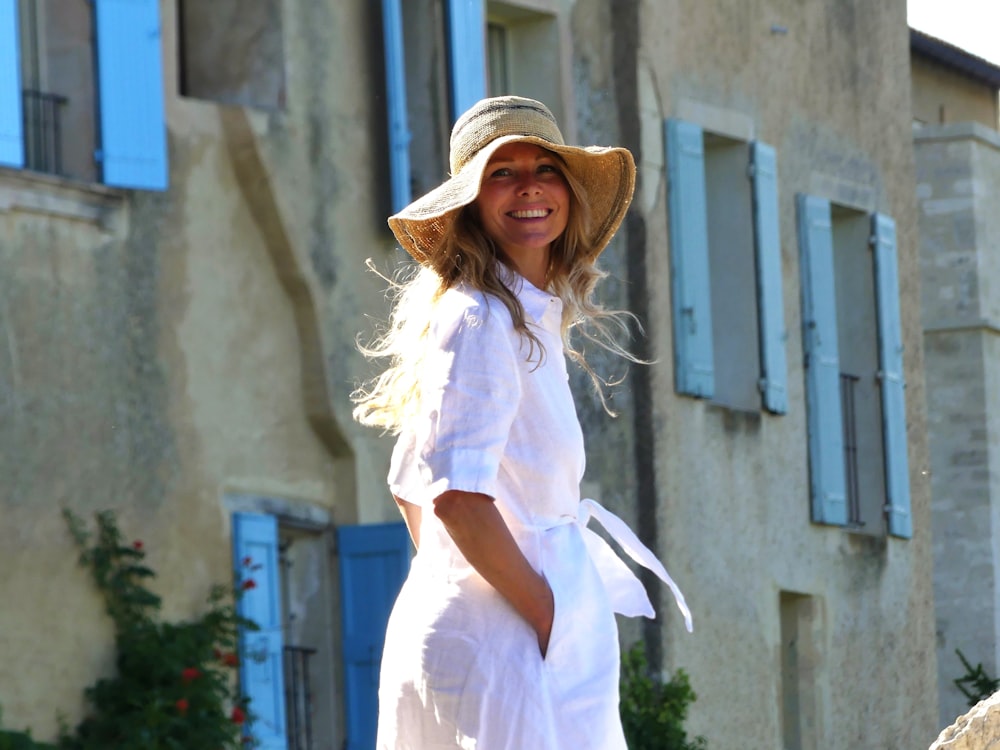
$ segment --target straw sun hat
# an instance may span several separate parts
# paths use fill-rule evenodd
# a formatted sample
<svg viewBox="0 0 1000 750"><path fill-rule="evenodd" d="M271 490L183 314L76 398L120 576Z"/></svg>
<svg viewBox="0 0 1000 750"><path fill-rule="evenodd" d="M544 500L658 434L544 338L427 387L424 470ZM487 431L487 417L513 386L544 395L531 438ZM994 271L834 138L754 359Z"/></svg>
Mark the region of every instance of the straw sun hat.
<svg viewBox="0 0 1000 750"><path fill-rule="evenodd" d="M388 223L401 246L419 262L424 262L438 250L461 208L476 201L486 166L497 149L511 141L535 144L555 153L565 162L566 168L583 186L591 213L589 236L594 258L604 249L619 226L630 204L635 185L635 165L631 154L626 148L578 147L566 145L553 115L545 105L535 100L512 96L482 99L460 117L454 126L450 141L450 178L388 219Z"/></svg>

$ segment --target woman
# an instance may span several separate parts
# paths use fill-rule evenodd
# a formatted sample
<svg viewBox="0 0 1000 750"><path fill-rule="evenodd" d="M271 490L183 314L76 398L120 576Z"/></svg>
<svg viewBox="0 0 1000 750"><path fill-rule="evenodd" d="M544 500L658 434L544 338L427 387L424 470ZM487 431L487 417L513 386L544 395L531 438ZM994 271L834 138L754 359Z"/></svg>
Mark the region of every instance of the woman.
<svg viewBox="0 0 1000 750"><path fill-rule="evenodd" d="M625 216L634 187L635 163L625 148L566 147L552 114L539 101L502 96L477 102L454 126L450 144L451 178L388 220L397 240L422 266L400 289L389 330L367 354L391 357L391 365L358 400L357 419L398 433L388 481L418 550L390 618L381 668L378 749L476 748L480 750L625 749L618 709L619 651L614 613L654 616L643 586L601 537L584 527L594 516L635 560L655 571L673 589L690 628L690 614L664 568L620 519L578 493L584 469L583 439L568 384L565 353L598 379L569 339L570 329L626 357L611 335L623 316L594 304L591 293L602 274L593 264Z"/></svg>

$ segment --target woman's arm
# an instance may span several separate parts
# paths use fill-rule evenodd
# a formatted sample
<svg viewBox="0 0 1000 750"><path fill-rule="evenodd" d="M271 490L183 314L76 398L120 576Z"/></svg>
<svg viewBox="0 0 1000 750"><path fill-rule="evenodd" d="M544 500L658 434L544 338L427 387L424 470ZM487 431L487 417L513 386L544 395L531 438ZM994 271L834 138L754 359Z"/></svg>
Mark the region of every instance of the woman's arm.
<svg viewBox="0 0 1000 750"><path fill-rule="evenodd" d="M422 517L422 510L420 506L408 502L399 497L392 495L402 514L410 536L414 544L415 548L419 550L420 538L420 529Z"/></svg>
<svg viewBox="0 0 1000 750"><path fill-rule="evenodd" d="M505 598L536 632L540 650L544 656L547 650L554 614L554 600L550 587L544 578L534 570L519 548L491 498L487 495L449 489L434 500L434 512L473 568Z"/></svg>

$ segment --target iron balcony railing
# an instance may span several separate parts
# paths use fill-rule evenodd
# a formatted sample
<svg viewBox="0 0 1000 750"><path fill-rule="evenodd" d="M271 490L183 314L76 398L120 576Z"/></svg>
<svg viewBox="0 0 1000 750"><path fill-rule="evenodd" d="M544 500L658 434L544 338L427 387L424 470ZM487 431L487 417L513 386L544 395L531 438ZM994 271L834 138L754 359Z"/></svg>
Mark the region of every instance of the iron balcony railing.
<svg viewBox="0 0 1000 750"><path fill-rule="evenodd" d="M68 98L63 96L31 89L24 89L22 93L25 155L26 168L36 171L54 174L63 174L62 157L61 108L68 103Z"/></svg>
<svg viewBox="0 0 1000 750"><path fill-rule="evenodd" d="M312 750L312 693L309 672L309 659L316 653L316 649L299 646L285 645L284 650L284 665L286 692L286 704L289 750Z"/></svg>

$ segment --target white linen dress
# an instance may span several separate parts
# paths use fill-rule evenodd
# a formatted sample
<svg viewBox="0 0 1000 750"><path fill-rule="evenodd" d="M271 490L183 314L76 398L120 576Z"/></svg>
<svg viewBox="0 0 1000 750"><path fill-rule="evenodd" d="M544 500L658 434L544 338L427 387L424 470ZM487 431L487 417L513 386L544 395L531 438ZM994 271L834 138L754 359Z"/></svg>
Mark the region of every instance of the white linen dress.
<svg viewBox="0 0 1000 750"><path fill-rule="evenodd" d="M632 558L658 573L673 589L690 628L690 614L664 568L619 518L578 493L584 469L583 437L572 399L560 333L562 301L516 275L512 285L545 352L542 362L515 329L502 301L463 287L447 291L435 306L430 332L431 351L424 363L420 416L398 437L388 478L393 495L423 507L419 549L390 617L381 666L377 749L382 750L622 750L626 747L618 711L619 647L614 613L654 616L642 584L601 537L584 527L595 516ZM433 512L433 500L449 488L491 495L527 560L546 578L554 594L555 614L546 658L541 657L534 630L467 562Z"/></svg>

